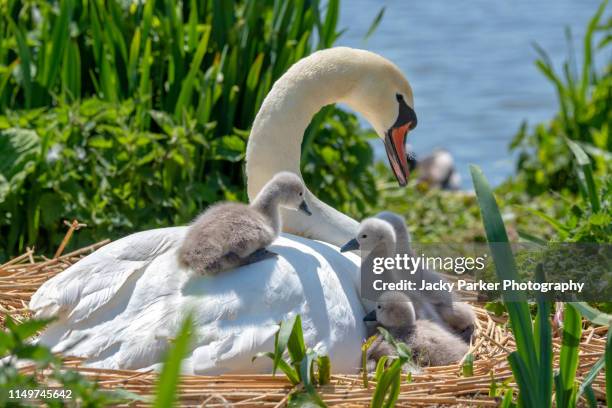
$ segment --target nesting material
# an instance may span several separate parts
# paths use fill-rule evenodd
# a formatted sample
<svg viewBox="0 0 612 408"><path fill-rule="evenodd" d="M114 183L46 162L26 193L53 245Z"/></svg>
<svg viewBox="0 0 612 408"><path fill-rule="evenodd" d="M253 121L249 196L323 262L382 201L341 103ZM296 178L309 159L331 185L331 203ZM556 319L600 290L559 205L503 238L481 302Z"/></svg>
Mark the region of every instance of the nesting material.
<svg viewBox="0 0 612 408"><path fill-rule="evenodd" d="M498 406L500 398L489 394L494 382L499 390L507 379L507 386L516 388L507 359L507 354L515 349L514 338L506 326L506 318L493 316L479 304L473 304L476 320L476 327L470 350L474 357L473 376L464 378L461 374L461 363L445 366L423 368L422 373L412 375L411 381L403 380L397 407L432 406ZM190 407L281 407L286 405L288 394L293 388L283 375L248 375L199 376L183 376L181 381L180 405ZM15 320L20 321L29 317L27 307L30 297L42 283L69 267L83 257L108 243L108 240L63 255L59 252L54 259L37 256L32 249L0 266L0 326L4 327L4 317L7 313ZM154 394L157 376L156 372L143 372L127 370L108 370L83 367L82 360L66 356L64 361L65 365L100 383L104 388L123 388L145 396ZM369 380L369 388L364 388L361 375L350 375L335 373L332 366L332 383L318 390L329 406L357 407L368 406L375 386L374 381ZM577 379L581 380L604 353L607 327L590 327L586 321L581 344ZM605 379L602 371L592 384L596 398L605 405ZM556 367L558 364L558 353L561 346L561 339L556 333L553 339ZM23 367L24 372L32 372L34 367ZM144 401L129 406L147 406Z"/></svg>

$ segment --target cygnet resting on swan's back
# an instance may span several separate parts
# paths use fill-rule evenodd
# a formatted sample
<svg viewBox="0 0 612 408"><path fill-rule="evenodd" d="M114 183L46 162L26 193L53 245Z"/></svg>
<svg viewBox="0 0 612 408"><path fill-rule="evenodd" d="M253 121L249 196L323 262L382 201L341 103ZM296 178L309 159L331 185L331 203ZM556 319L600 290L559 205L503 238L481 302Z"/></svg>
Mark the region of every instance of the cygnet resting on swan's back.
<svg viewBox="0 0 612 408"><path fill-rule="evenodd" d="M336 246L351 238L357 229L357 222L327 205L306 189L304 197L313 216L291 211L282 211L284 231L295 235L283 234L268 248L279 256L231 270L213 277L199 276L179 262L177 253L189 227L166 228L140 232L108 244L42 285L32 298L30 308L39 316L57 315L58 319L39 339L56 350L87 358L87 363L96 367L137 369L156 365L189 309L193 311L196 324L196 337L183 371L204 374L265 372L272 367L267 359L250 360L258 351L271 351L278 322L297 314L302 316L306 344L321 352L329 353L336 372L353 372L358 369L361 342L366 333L362 320L365 313L359 297L359 261L358 256L341 254ZM336 102L344 102L364 115L384 141L392 168L400 184L405 185L408 174L404 145L407 132L416 125L412 92L409 84L397 67L387 60L370 52L346 48L335 48L317 52L295 64L275 84L265 99L255 120L247 147L246 168L249 197L253 199L269 179L281 170L300 174L300 149L304 131L313 115L323 106Z"/></svg>

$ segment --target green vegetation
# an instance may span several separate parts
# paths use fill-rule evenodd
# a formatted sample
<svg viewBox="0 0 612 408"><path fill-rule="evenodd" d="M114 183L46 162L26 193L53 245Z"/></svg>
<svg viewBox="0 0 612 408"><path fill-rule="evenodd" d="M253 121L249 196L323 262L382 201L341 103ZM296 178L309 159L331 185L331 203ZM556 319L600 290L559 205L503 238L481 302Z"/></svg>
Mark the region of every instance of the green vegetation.
<svg viewBox="0 0 612 408"><path fill-rule="evenodd" d="M406 344L397 341L392 337L390 333L380 326L378 330L387 342L394 346L397 356L391 357L383 357L378 361L374 378L376 385L370 404L370 408L392 408L399 397L403 368L412 358L412 353Z"/></svg>
<svg viewBox="0 0 612 408"><path fill-rule="evenodd" d="M578 399L583 392L590 401L593 392L589 385L604 365L596 365L579 388L576 379L576 370L578 366L578 355L582 330L582 316L580 311L584 311L586 317L598 324L609 324L612 316L606 315L583 303L565 303L562 342L559 360L559 370L553 375L553 364L552 331L550 322L551 308L550 302L540 297L537 301L537 314L533 321L528 303L522 293L507 293L503 295L504 305L510 319L510 325L517 344L517 350L509 354L508 359L519 389L519 405L531 407L552 407L553 382L557 407L575 407ZM482 215L484 226L495 264L495 269L499 280L520 280L515 261L506 230L493 193L484 176L478 167L472 165L471 172ZM541 266L536 273L538 281L545 281ZM609 355L611 342L609 340L605 355ZM509 407L510 401L503 404ZM586 165L582 170L587 173Z"/></svg>
<svg viewBox="0 0 612 408"><path fill-rule="evenodd" d="M20 399L11 398L8 390L48 390L52 391L60 389L72 391L71 401L83 407L101 407L127 401L142 400L142 397L122 389L108 390L101 389L97 383L89 380L77 372L65 369L62 365L61 359L55 355L46 347L30 343L31 339L51 321L47 320L28 320L19 324L12 320L10 316L6 316L5 325L7 329L0 331L0 406L7 407L14 407L31 406ZM63 407L64 403L61 398L52 397L44 400L47 407ZM18 370L18 363L31 362L34 366L32 373L23 373ZM49 383L53 383L54 387L49 387ZM46 382L43 377L47 378Z"/></svg>
<svg viewBox="0 0 612 408"><path fill-rule="evenodd" d="M292 384L301 386L291 393L287 403L291 406L310 406L327 407L316 390L316 386L328 384L331 376L331 366L329 357L319 355L313 350L305 346L300 314L280 323L280 327L275 336L273 352L262 352L253 357L253 361L257 358L266 356L273 360L273 375L279 369L284 373ZM284 356L287 351L289 358L287 362Z"/></svg>
<svg viewBox="0 0 612 408"><path fill-rule="evenodd" d="M338 0L328 1L324 10L320 1L259 1L205 2L169 0L125 4L116 0L81 2L62 0L55 1L0 1L0 215L0 261L23 251L29 245L48 253L58 245L64 232L62 220L76 218L90 226L72 245L80 245L109 237L114 238L136 230L187 223L205 206L222 199L246 201L242 166L249 129L262 101L274 82L296 61L318 49L331 46L337 37ZM304 141L304 176L312 191L330 203L357 216L366 216L377 197L372 167L373 155L355 116L330 106L317 115Z"/></svg>
<svg viewBox="0 0 612 408"><path fill-rule="evenodd" d="M554 86L558 96L559 112L548 124L540 124L530 131L526 124L522 126L511 145L511 149L520 149L520 156L517 166L517 180L530 195L542 194L550 190L557 191L568 190L576 193L578 187L572 172L573 158L565 138L572 140L595 158L595 172L602 175L608 174L612 168L611 163L612 138L610 134L612 121L612 64L609 59L604 60L605 67L598 73L594 65L596 50L604 55L611 43L610 31L612 27L612 19L602 23L602 17L609 1L605 0L601 4L588 26L583 42L583 55L578 68L577 60L571 41L571 34L568 30L568 40L569 58L563 65L562 74L556 72L551 61L543 49L536 47L540 57L536 62L537 67ZM599 32L604 37L595 45L595 37Z"/></svg>

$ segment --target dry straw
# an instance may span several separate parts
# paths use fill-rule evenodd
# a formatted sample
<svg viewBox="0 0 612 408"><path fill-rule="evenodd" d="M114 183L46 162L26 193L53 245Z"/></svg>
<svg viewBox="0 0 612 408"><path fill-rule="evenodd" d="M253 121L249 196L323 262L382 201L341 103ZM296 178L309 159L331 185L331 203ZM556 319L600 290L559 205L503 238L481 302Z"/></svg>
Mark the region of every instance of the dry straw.
<svg viewBox="0 0 612 408"><path fill-rule="evenodd" d="M442 405L451 406L497 406L500 400L491 390L494 383L499 390L506 386L516 389L507 360L507 354L515 349L514 338L507 328L505 318L492 315L477 303L472 304L477 317L475 334L470 350L474 357L472 377L462 377L461 364L424 368L421 373L406 379L401 386L401 392L396 406L403 407ZM286 405L288 394L293 387L282 375L238 375L204 376L188 375L181 379L181 405L191 407L281 407ZM0 324L3 328L6 313L19 322L29 316L28 303L31 296L41 284L110 241L106 240L63 255L59 249L52 259L36 255L32 249L0 266ZM123 388L145 396L153 395L157 373L126 370L109 370L84 367L80 359L66 356L63 364L99 382L103 388ZM375 384L370 380L369 389L364 389L361 375L338 374L332 375L331 384L320 388L319 392L328 405L351 407L368 406ZM587 327L583 332L580 350L577 378L581 380L604 352L608 327ZM605 401L605 381L602 373L591 383L596 397L599 401ZM553 340L556 367L561 340L557 332ZM70 236L80 225L75 221L70 226ZM24 372L31 372L34 367L23 367ZM146 406L144 402L129 406ZM64 248L70 237L62 243Z"/></svg>

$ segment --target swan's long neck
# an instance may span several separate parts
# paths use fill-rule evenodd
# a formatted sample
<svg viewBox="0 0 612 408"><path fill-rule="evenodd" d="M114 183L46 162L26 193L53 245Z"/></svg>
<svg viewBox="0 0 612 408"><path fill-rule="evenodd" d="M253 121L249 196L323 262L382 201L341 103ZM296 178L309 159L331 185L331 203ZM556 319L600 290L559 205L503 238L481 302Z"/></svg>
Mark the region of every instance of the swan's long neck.
<svg viewBox="0 0 612 408"><path fill-rule="evenodd" d="M301 146L305 130L312 118L323 106L337 102L345 102L354 106L347 98L359 75L353 64L340 60L336 63L327 59L323 62L316 54L297 63L279 79L265 99L254 122L246 152L246 170L249 199L253 200L264 185L273 175L280 171L290 171L300 175ZM281 210L283 231L306 237L323 241L340 246L356 236L359 223L319 200L311 192L306 191L306 200L312 212L311 217L296 211Z"/></svg>

